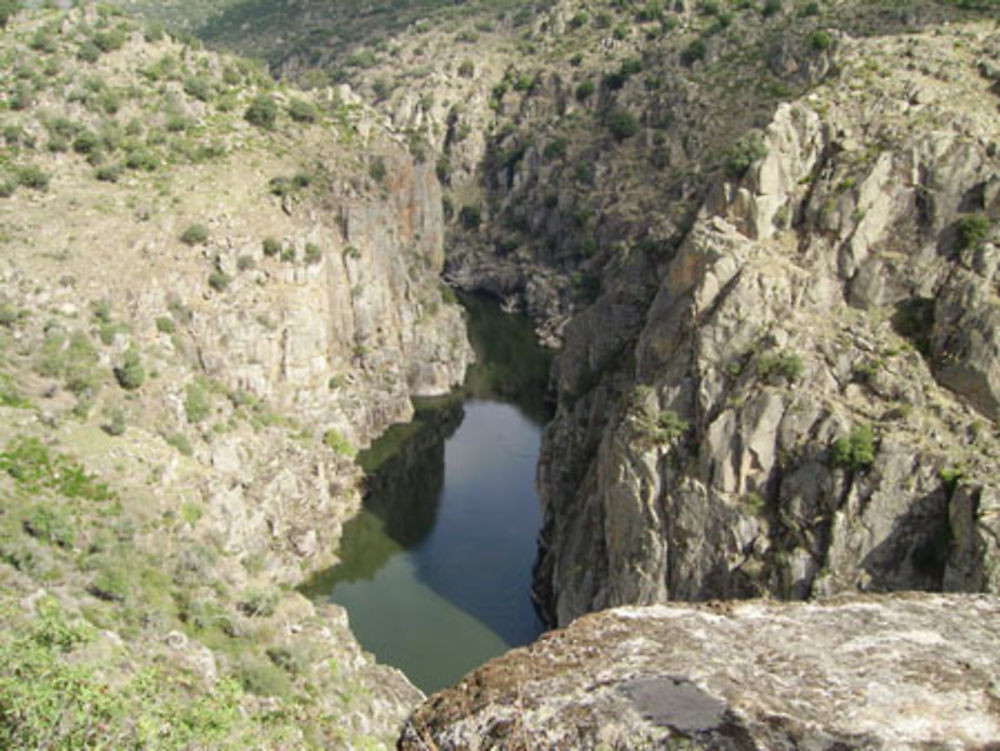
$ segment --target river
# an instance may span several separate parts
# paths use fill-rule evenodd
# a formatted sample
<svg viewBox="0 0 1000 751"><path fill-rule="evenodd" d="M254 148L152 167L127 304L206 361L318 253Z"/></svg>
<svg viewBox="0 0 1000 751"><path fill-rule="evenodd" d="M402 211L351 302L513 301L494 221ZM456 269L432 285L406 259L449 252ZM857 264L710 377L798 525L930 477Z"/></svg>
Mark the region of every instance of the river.
<svg viewBox="0 0 1000 751"><path fill-rule="evenodd" d="M542 429L551 415L544 398L551 356L536 343L530 320L500 313L495 303L475 297L462 297L469 314L469 335L479 359L459 392L441 400L420 402L413 423L395 426L358 458L368 475L366 498L361 514L344 526L339 565L315 578L303 589L315 599L332 601L347 608L352 629L362 645L384 663L400 668L416 686L429 693L454 683L469 670L515 646L531 642L543 631L530 599L531 572L541 515L534 482Z"/></svg>

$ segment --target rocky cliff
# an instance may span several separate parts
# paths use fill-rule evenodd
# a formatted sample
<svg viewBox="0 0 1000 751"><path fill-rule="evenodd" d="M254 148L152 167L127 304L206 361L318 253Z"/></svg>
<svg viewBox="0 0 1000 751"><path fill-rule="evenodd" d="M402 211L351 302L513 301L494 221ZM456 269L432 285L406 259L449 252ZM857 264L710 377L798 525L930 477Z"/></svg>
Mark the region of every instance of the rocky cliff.
<svg viewBox="0 0 1000 751"><path fill-rule="evenodd" d="M995 749L999 732L995 650L1000 603L993 597L892 596L812 604L738 603L693 607L681 605L621 608L581 618L565 630L551 632L530 647L514 651L487 664L426 703L408 722L399 747L404 750L475 751L479 749L678 749L723 751L832 749Z"/></svg>
<svg viewBox="0 0 1000 751"><path fill-rule="evenodd" d="M341 611L320 612L289 588L334 559L342 523L360 506L354 453L393 423L412 415L411 396L441 394L461 381L471 355L460 308L442 297L443 229L440 189L432 168L416 162L375 112L330 90L311 95L279 87L246 61L208 53L139 27L107 6L23 12L3 31L4 152L0 162L0 351L3 523L0 558L5 590L3 665L37 643L15 642L44 611L88 635L67 659L90 665L94 627L110 640L103 648L122 658L94 680L126 684L165 662L202 690L234 685L239 714L215 747L239 746L239 723L254 725L266 743L355 747L392 740L396 726L420 695L398 672L375 666L354 641ZM122 745L143 744L145 713L177 714L150 702L105 720ZM0 738L14 746L37 746L29 720L0 727ZM59 742L87 745L80 727L67 727ZM92 701L85 685L72 701ZM278 718L298 714L296 726ZM42 708L27 703L25 717Z"/></svg>
<svg viewBox="0 0 1000 751"><path fill-rule="evenodd" d="M581 392L582 361L602 362L600 351L621 351L612 322L620 299L628 299L628 276L606 279L603 296L568 328L567 348L557 367L562 395L559 414L547 433L540 474L547 517L536 584L554 622L565 623L586 612L620 604L760 595L801 598L857 589L997 590L998 519L994 437L997 297L992 262L999 209L996 198L998 93L993 73L1000 40L988 24L837 42L836 73L800 99L780 106L765 128L745 138L746 159L713 187L681 245L657 268L658 287L632 346L604 363L598 386Z"/></svg>

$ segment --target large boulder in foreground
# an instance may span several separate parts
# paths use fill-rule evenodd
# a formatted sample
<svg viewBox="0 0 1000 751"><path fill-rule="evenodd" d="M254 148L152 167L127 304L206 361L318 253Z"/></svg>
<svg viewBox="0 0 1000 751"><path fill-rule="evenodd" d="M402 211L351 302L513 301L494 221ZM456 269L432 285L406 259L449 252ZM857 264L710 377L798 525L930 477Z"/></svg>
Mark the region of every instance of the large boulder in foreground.
<svg viewBox="0 0 1000 751"><path fill-rule="evenodd" d="M745 602L696 606L661 606L621 608L581 618L566 629L549 633L530 647L515 650L472 673L459 684L430 698L409 720L398 747L403 750L471 751L481 749L591 749L605 751L633 749L847 751L851 749L1000 749L1000 599L983 596L897 595L877 598L860 596L816 603Z"/></svg>

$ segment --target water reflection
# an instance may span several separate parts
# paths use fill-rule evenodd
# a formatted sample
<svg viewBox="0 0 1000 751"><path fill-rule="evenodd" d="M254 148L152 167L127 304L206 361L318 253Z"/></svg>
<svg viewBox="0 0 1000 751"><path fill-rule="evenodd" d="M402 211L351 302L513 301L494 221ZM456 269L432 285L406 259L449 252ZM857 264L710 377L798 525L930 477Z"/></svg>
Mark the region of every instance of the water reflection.
<svg viewBox="0 0 1000 751"><path fill-rule="evenodd" d="M480 358L459 395L433 404L420 404L415 422L394 428L358 459L369 474L364 511L345 526L340 552L342 564L311 581L304 589L315 598L327 598L346 607L356 636L380 660L403 669L414 683L428 692L442 688L491 657L534 639L542 630L530 600L531 568L541 513L533 484L542 428L550 413L544 398L549 358L536 344L528 321L500 314L495 305L474 298L463 301L470 310L470 337Z"/></svg>

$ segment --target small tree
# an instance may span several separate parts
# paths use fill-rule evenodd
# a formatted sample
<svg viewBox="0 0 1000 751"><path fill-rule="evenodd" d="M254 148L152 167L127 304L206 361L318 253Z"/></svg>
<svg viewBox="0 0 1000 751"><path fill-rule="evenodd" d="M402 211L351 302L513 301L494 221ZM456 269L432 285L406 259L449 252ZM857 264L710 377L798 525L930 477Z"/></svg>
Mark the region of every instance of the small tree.
<svg viewBox="0 0 1000 751"><path fill-rule="evenodd" d="M253 125L269 130L274 128L277 119L278 111L278 107L274 99L266 94L259 94L253 99L245 112L244 116L247 121Z"/></svg>
<svg viewBox="0 0 1000 751"><path fill-rule="evenodd" d="M620 142L636 134L639 129L639 125L638 121L634 115L626 109L622 108L615 108L608 114L607 123L609 128L614 138Z"/></svg>
<svg viewBox="0 0 1000 751"><path fill-rule="evenodd" d="M288 112L291 118L297 122L308 123L314 122L317 118L317 111L313 104L303 99L296 98L292 100L291 104L289 105Z"/></svg>
<svg viewBox="0 0 1000 751"><path fill-rule="evenodd" d="M130 346L124 355L123 364L119 367L114 369L114 374L119 384L123 389L130 390L138 389L144 381L145 373L138 350L134 346Z"/></svg>
<svg viewBox="0 0 1000 751"><path fill-rule="evenodd" d="M180 241L185 244L191 246L204 244L208 242L209 233L208 228L201 224L191 224L180 236Z"/></svg>

